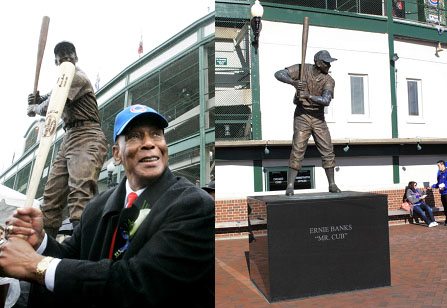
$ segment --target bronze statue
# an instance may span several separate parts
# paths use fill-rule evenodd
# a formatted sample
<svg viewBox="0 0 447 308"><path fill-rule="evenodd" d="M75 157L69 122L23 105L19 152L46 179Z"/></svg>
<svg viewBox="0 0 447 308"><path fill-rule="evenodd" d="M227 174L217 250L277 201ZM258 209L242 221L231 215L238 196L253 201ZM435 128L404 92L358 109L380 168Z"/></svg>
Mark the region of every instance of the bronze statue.
<svg viewBox="0 0 447 308"><path fill-rule="evenodd" d="M66 104L61 117L64 122L65 135L48 177L43 196L42 210L45 230L55 238L62 222L62 209L68 204L70 220L74 227L78 224L85 206L97 192L97 180L107 152L107 142L101 127L98 106L91 83L83 71L76 67L75 75L69 92ZM72 43L63 41L57 44L54 50L56 66L68 60L75 65L78 60L75 47ZM28 116L38 115L45 116L50 99L51 93L42 96L30 94L28 98Z"/></svg>
<svg viewBox="0 0 447 308"><path fill-rule="evenodd" d="M294 114L294 132L292 145L292 149L289 161L289 166L288 183L285 195L290 196L294 194L294 181L302 166L302 162L310 136L313 136L315 144L321 155L322 161L322 165L325 170L329 184L329 191L333 193L337 193L341 192L335 183L334 178L335 156L329 130L325 121L324 114L324 107L329 106L331 100L334 96L335 81L328 73L332 62L336 60L330 56L329 52L325 50L321 50L315 54L314 59L315 64L305 64L303 72L303 76L300 76L300 64L293 65L275 73L276 80L293 85L296 89L293 102L297 105Z"/></svg>

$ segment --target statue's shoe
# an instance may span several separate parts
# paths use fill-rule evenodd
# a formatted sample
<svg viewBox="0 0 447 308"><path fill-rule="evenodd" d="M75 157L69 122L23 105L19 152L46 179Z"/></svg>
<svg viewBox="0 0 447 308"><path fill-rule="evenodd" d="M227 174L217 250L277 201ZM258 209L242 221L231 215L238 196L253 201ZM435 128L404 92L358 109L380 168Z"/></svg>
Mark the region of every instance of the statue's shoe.
<svg viewBox="0 0 447 308"><path fill-rule="evenodd" d="M341 191L337 186L335 183L333 185L332 183L329 187L329 192L334 193L341 193Z"/></svg>
<svg viewBox="0 0 447 308"><path fill-rule="evenodd" d="M292 196L294 195L294 191L293 187L289 187L289 185L286 190L286 196Z"/></svg>

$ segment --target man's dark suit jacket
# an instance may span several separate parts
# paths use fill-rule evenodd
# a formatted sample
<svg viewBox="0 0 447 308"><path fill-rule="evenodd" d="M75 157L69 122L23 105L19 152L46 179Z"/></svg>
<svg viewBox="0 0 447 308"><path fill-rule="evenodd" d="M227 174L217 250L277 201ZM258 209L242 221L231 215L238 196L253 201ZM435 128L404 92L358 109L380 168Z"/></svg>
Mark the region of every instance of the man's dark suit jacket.
<svg viewBox="0 0 447 308"><path fill-rule="evenodd" d="M29 307L196 307L214 307L214 201L207 193L183 178L174 176L167 168L161 177L144 191L132 205L139 209L145 202L151 207L151 211L141 225L127 249L117 261L109 260L108 256L113 233L123 210L126 190L125 179L114 189L101 193L90 202L83 213L79 226L75 229L72 237L60 244L50 237L44 255L62 258L56 270L54 293L49 292L42 286L33 285L33 289L30 295Z"/></svg>

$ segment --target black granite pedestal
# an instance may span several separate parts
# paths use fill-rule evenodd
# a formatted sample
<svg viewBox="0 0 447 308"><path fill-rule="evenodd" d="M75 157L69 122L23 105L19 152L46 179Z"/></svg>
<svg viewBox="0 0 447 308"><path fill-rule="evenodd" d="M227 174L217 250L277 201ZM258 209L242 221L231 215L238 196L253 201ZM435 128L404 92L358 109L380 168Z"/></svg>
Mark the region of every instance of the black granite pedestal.
<svg viewBox="0 0 447 308"><path fill-rule="evenodd" d="M249 227L252 231L249 238L249 267L251 280L270 302L360 289L387 286L391 285L390 267L387 195L356 192L343 192L338 194L324 193L301 194L289 197L283 195L248 197Z"/></svg>

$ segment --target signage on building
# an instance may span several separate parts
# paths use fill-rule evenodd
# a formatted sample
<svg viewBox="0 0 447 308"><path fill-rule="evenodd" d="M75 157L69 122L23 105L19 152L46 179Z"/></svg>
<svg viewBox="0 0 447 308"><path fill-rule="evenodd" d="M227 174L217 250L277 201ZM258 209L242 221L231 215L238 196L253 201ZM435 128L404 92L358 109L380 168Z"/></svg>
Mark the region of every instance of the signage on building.
<svg viewBox="0 0 447 308"><path fill-rule="evenodd" d="M268 178L270 191L286 190L287 186L287 170L281 171L269 171ZM311 170L303 170L298 173L295 179L294 189L312 189Z"/></svg>
<svg viewBox="0 0 447 308"><path fill-rule="evenodd" d="M445 0L424 0L425 14L426 22L445 25L446 24L445 9Z"/></svg>
<svg viewBox="0 0 447 308"><path fill-rule="evenodd" d="M216 65L227 65L227 58L219 57L217 57L216 60Z"/></svg>

